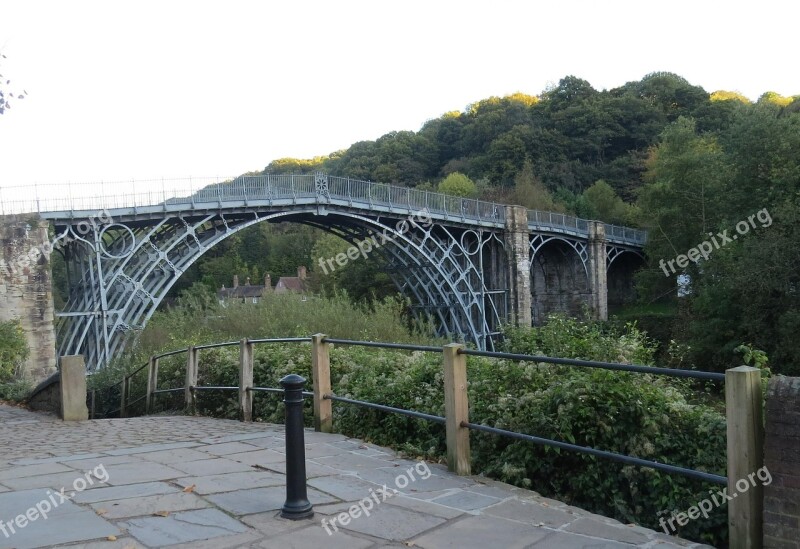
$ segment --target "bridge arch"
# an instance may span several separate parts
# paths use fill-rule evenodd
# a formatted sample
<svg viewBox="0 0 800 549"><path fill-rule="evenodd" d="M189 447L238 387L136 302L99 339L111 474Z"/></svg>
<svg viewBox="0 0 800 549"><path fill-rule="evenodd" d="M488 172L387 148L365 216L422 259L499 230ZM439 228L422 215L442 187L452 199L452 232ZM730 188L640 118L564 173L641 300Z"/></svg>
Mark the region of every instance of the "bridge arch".
<svg viewBox="0 0 800 549"><path fill-rule="evenodd" d="M59 235L69 267L70 291L66 312L59 326L60 354L85 354L88 363L100 368L124 348L133 333L144 327L164 297L185 271L209 250L232 235L261 222L291 221L315 226L343 237L354 244L368 240L372 243L370 253L381 253L399 267L391 274L399 290L417 305L416 312L430 314L438 320L440 335L473 342L481 348L491 345L491 335L497 332L503 314L500 307L487 307L485 296L490 290L484 277L481 255L485 248L502 246L502 240L481 229L415 225L400 215L369 216L347 211L329 212L313 206L298 205L276 211L263 213L252 211L229 215L219 212L209 212L187 215L163 215L156 219L129 219L117 224L96 228L88 235L80 234L75 225L68 225Z"/></svg>

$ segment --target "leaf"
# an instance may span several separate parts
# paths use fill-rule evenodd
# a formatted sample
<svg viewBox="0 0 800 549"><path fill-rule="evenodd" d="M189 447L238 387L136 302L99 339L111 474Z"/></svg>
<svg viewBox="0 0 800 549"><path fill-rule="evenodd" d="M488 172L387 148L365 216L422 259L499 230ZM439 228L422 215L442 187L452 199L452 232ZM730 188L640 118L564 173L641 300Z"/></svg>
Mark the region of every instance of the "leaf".
<svg viewBox="0 0 800 549"><path fill-rule="evenodd" d="M158 516L165 517L169 516L170 512L165 510L161 510L163 511L158 511L154 513L153 512L153 516Z"/></svg>
<svg viewBox="0 0 800 549"><path fill-rule="evenodd" d="M183 492L188 493L192 493L197 485L193 484L183 489Z"/></svg>
<svg viewBox="0 0 800 549"><path fill-rule="evenodd" d="M117 537L113 535L109 535L107 538L108 541L116 541L117 539Z"/></svg>
<svg viewBox="0 0 800 549"><path fill-rule="evenodd" d="M104 509L98 509L97 511L96 509L96 514L100 516L101 516L107 513L108 511Z"/></svg>

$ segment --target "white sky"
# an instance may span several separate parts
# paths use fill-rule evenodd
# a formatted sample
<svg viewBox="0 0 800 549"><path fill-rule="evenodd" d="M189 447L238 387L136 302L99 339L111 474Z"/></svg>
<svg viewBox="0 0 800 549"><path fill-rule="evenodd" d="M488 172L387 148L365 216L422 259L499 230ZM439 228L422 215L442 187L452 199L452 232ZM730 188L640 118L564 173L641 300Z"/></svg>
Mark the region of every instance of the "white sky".
<svg viewBox="0 0 800 549"><path fill-rule="evenodd" d="M0 117L0 187L33 183L143 178L230 175L263 169L273 158L323 155L394 130L418 130L424 121L486 97L520 91L535 95L569 73L585 79L598 89L615 87L658 70L675 72L708 90L737 90L754 99L768 89L786 95L800 94L800 75L795 60L799 5L795 2L641 1L409 1L398 2L308 1L66 1L0 0L0 50L7 55L0 72L30 95Z"/></svg>

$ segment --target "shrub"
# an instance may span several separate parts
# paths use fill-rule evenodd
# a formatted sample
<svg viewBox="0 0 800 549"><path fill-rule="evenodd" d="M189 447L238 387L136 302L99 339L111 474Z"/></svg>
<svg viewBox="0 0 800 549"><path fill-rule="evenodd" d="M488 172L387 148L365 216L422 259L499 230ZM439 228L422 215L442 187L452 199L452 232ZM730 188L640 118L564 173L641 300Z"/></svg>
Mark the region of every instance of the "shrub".
<svg viewBox="0 0 800 549"><path fill-rule="evenodd" d="M687 386L664 377L576 367L469 357L468 372L471 422L725 475L726 419L715 407L687 400ZM472 433L472 470L623 521L658 528L659 513L684 510L705 497L713 485L643 468L484 433ZM334 345L331 354L332 387L336 395L444 416L443 373L439 354ZM505 346L509 352L648 364L652 362L653 344L632 324L620 332L598 323L586 323L555 316L544 327L507 330ZM442 461L446 453L444 427L430 422L337 402L333 407L335 431L402 450L412 455ZM280 377L296 372L310 380L310 347L308 343L257 345L254 360L255 385L277 387ZM238 348L230 347L200 351L199 385L238 386ZM727 541L725 508L714 510L708 520L694 520L677 532L681 536L718 545ZM236 392L199 392L198 412L222 417L237 417ZM254 416L260 421L282 423L284 410L280 396L262 393L255 397ZM179 355L162 361L159 388L183 386L185 356ZM311 425L311 399L306 399L306 424ZM169 405L168 397L160 397L162 406Z"/></svg>
<svg viewBox="0 0 800 549"><path fill-rule="evenodd" d="M10 321L0 322L0 382L6 382L19 373L22 366L29 353L26 339L20 323L15 320Z"/></svg>
<svg viewBox="0 0 800 549"><path fill-rule="evenodd" d="M453 172L440 182L438 186L438 191L445 194L465 198L472 198L476 196L478 191L476 184L467 176L459 172Z"/></svg>
<svg viewBox="0 0 800 549"><path fill-rule="evenodd" d="M5 400L19 402L25 400L34 388L33 383L28 379L23 378L5 382L0 382L0 400Z"/></svg>

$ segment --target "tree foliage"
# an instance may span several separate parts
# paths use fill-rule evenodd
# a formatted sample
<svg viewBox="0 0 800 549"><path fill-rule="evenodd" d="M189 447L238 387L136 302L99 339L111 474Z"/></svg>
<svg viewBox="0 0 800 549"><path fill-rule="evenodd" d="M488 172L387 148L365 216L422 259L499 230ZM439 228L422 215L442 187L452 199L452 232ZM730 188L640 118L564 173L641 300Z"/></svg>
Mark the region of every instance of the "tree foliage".
<svg viewBox="0 0 800 549"><path fill-rule="evenodd" d="M269 173L326 171L331 174L433 190L454 194L566 213L617 224L636 225L649 229L648 266L638 274L638 292L645 302L670 300L680 306L673 339L690 350L687 355L699 368L723 368L740 360L731 350L745 343L766 351L778 371L800 371L800 361L790 336L798 325L796 237L791 225L797 208L800 99L767 92L755 103L736 92L721 90L710 93L673 73L657 72L612 89L598 90L585 80L570 74L536 96L521 94L487 98L423 123L419 131L395 131L316 159L276 159L264 169ZM184 288L199 280L217 287L236 274L253 277L293 275L297 265L314 266L328 241L321 230L304 228L289 230L264 223L227 240L219 250L212 250L187 273ZM314 288L325 293L346 289L349 295L364 299L393 293L387 267L374 253L370 258L351 262L326 278L313 271ZM737 223L766 207L776 220L771 228L758 227L701 261L690 261L679 273L690 275L691 295L677 299L675 273L664 273L658 262L674 260L723 230L730 233Z"/></svg>
<svg viewBox="0 0 800 549"><path fill-rule="evenodd" d="M437 188L438 191L445 194L466 198L474 198L477 194L477 185L469 177L459 172L453 172L441 181Z"/></svg>
<svg viewBox="0 0 800 549"><path fill-rule="evenodd" d="M665 277L658 265L705 243L712 251L709 258L701 257L679 271L690 275L690 294L681 299L681 337L689 346L694 363L704 368L725 369L742 360L734 351L744 343L765 351L775 372L800 373L800 353L794 340L800 324L799 270L800 224L800 161L796 153L800 146L800 114L764 99L733 111L729 123L716 133L701 133L693 119L681 118L667 128L649 157L646 183L641 192L642 213L651 230L647 248L651 266L639 275L639 289L649 300L675 289L675 275Z"/></svg>
<svg viewBox="0 0 800 549"><path fill-rule="evenodd" d="M2 74L0 74L0 115L4 114L6 110L11 109L13 100L23 100L27 95L27 91L15 92L11 86L11 80ZM0 53L0 68L2 68L2 60L7 59L6 55Z"/></svg>

